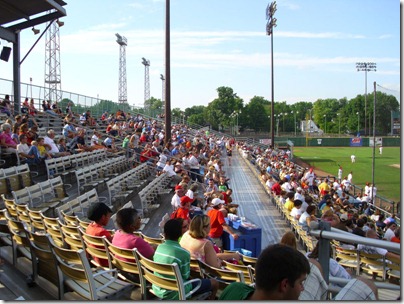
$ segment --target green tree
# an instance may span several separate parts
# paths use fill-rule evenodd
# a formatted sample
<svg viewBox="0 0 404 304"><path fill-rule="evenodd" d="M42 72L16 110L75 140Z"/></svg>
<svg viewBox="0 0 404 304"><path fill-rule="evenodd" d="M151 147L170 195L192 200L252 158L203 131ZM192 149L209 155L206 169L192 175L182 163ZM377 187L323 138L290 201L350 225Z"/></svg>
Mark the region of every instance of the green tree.
<svg viewBox="0 0 404 304"><path fill-rule="evenodd" d="M243 100L237 96L237 94L233 92L233 89L228 87L219 87L217 90L219 97L210 102L204 112L204 115L207 122L211 124L212 128L216 130L221 130L225 127L230 126L232 118L230 117L233 112L242 109L243 105Z"/></svg>
<svg viewBox="0 0 404 304"><path fill-rule="evenodd" d="M244 121L248 127L257 131L269 131L270 125L270 111L269 113L270 108L268 107L269 101L264 99L264 97L254 96L250 101L245 107L242 112L242 114L239 118L239 125L241 121L244 126Z"/></svg>
<svg viewBox="0 0 404 304"><path fill-rule="evenodd" d="M178 121L176 122L182 121L182 115L183 113L180 108L174 108L171 110L171 114L172 120L173 122Z"/></svg>
<svg viewBox="0 0 404 304"><path fill-rule="evenodd" d="M391 133L391 111L399 111L400 105L395 96L391 95L386 95L388 94L376 90L376 130L384 134ZM371 130L370 134L373 134L373 122L374 94L371 94L371 96L368 95L367 99L368 103L368 110L371 116Z"/></svg>

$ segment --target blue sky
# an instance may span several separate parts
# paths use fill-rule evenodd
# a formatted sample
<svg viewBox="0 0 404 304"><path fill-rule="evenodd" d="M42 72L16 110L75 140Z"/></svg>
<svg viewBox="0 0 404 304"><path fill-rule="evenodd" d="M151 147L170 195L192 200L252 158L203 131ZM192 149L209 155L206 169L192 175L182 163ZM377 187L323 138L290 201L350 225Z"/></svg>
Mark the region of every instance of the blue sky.
<svg viewBox="0 0 404 304"><path fill-rule="evenodd" d="M365 92L365 72L356 72L355 62L377 62L377 72L368 72L368 93L373 89L373 81L389 90L381 90L400 98L400 1L394 0L277 0L277 26L274 30L274 47L275 101L285 101L290 104L300 101L314 101L320 98L352 98ZM247 103L255 95L271 100L271 86L270 37L266 35L266 21L265 10L269 1L252 0L171 0L171 106L183 109L196 105L208 105L217 95L216 89L221 86L229 86ZM115 32L129 39L126 51L128 100L131 105L142 106L144 98L144 67L141 63L142 56L150 61L150 95L161 99L162 89L160 74L164 74L165 16L165 0L121 0L117 1L95 0L66 0L67 17L61 19L66 23L60 30L62 89L68 91L115 101L118 100L119 46L116 42ZM28 83L31 76L35 85L44 85L45 42L43 38L21 66L21 80ZM21 58L38 38L28 29L21 33ZM7 63L0 60L0 78L12 79L12 60ZM45 25L37 27L43 30Z"/></svg>

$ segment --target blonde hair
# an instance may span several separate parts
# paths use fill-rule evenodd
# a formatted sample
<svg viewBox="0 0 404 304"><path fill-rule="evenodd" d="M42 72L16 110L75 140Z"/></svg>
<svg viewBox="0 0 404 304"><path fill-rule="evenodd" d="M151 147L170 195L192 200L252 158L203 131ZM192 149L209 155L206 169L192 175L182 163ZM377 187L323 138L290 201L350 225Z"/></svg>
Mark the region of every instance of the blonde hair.
<svg viewBox="0 0 404 304"><path fill-rule="evenodd" d="M189 235L194 238L200 239L201 238L206 238L209 232L204 228L207 228L210 224L210 218L206 215L197 215L191 220L189 230Z"/></svg>

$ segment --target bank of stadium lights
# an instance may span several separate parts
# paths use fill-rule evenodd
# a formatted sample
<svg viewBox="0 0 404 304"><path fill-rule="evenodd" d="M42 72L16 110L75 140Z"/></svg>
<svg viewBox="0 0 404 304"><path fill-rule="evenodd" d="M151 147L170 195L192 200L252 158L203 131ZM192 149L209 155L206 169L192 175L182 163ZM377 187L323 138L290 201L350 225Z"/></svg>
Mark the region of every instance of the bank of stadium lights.
<svg viewBox="0 0 404 304"><path fill-rule="evenodd" d="M357 62L356 64L356 68L358 72L361 71L365 71L365 117L364 122L365 120L364 130L364 134L366 137L367 133L367 72L373 71L376 72L377 70L377 64L374 62ZM370 114L369 116L369 133L370 135L371 125L370 121L371 123Z"/></svg>
<svg viewBox="0 0 404 304"><path fill-rule="evenodd" d="M273 17L277 9L276 6L276 1L274 1L268 5L266 9L266 20L267 18L266 31L267 35L271 36L271 93L271 128L271 144L273 148L274 146L274 92L274 77L273 56L273 27L277 27L276 26L277 19Z"/></svg>

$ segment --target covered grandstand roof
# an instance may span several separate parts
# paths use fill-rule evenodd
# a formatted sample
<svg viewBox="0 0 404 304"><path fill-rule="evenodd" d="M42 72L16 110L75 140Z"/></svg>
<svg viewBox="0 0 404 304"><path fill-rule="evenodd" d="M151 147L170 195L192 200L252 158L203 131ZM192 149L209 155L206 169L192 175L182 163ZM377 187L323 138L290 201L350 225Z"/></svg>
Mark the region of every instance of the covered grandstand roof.
<svg viewBox="0 0 404 304"><path fill-rule="evenodd" d="M15 42L15 33L18 31L62 17L67 15L63 6L66 5L66 2L59 0L0 0L0 38L7 40L10 42Z"/></svg>

